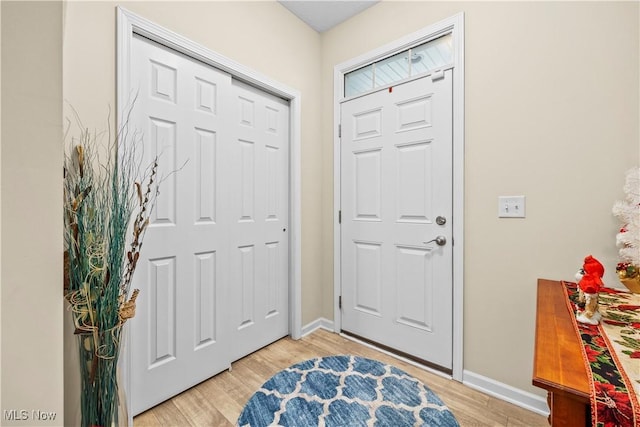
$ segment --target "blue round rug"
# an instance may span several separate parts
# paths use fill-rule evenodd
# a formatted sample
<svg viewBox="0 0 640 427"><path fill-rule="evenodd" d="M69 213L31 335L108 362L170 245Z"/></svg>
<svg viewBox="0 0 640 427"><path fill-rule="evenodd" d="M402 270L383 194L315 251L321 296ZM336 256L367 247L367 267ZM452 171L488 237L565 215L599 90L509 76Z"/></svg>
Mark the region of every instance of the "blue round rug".
<svg viewBox="0 0 640 427"><path fill-rule="evenodd" d="M414 426L459 426L457 420L436 394L420 381L403 371L392 366L373 360L356 356L341 355L308 360L289 367L270 378L249 400L239 417L237 425L242 427L285 426L295 427L318 426L387 426L391 427Z"/></svg>

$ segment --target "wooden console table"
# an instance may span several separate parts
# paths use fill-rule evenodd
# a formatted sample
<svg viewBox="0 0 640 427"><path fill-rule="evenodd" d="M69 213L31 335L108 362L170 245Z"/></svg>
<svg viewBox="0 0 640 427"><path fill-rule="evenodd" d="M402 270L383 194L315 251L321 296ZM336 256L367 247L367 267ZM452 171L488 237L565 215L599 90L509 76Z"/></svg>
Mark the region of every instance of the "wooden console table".
<svg viewBox="0 0 640 427"><path fill-rule="evenodd" d="M551 411L549 418L550 426L590 426L590 390L588 376L581 352L580 343L567 308L561 282L538 278L537 291L537 305L534 362L532 381L533 385L547 390L548 394L547 400Z"/></svg>

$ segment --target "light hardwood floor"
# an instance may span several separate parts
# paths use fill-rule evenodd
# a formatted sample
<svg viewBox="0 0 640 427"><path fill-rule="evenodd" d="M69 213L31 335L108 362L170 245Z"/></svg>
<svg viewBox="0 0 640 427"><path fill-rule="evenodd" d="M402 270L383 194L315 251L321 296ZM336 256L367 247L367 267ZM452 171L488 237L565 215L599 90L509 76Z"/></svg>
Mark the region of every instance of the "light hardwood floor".
<svg viewBox="0 0 640 427"><path fill-rule="evenodd" d="M328 331L319 330L297 341L284 338L232 364L232 370L224 372L141 414L134 418L134 427L153 426L233 426L245 404L254 392L268 379L277 372L298 362L312 358L338 354L351 354L370 358L394 365L418 378L436 393L452 411L462 426L516 426L539 427L548 426L547 418L471 389L459 383L434 374Z"/></svg>

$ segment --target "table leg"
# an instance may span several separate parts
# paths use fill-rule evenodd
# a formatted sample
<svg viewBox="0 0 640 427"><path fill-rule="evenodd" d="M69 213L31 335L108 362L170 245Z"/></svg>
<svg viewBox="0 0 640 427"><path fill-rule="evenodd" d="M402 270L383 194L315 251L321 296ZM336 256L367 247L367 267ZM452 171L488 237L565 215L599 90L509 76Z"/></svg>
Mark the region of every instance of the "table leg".
<svg viewBox="0 0 640 427"><path fill-rule="evenodd" d="M590 412L589 405L581 401L575 399L565 394L548 392L548 401L551 412L549 420L552 427L584 427L588 425L588 420Z"/></svg>

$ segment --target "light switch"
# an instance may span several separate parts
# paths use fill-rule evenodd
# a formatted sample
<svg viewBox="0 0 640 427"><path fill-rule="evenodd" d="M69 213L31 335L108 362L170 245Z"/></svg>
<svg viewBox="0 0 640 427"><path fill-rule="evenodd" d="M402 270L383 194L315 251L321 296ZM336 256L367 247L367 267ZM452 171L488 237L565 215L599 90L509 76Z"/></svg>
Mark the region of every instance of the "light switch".
<svg viewBox="0 0 640 427"><path fill-rule="evenodd" d="M498 216L501 218L525 218L525 196L498 196Z"/></svg>

